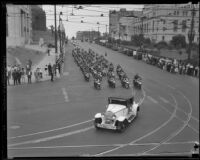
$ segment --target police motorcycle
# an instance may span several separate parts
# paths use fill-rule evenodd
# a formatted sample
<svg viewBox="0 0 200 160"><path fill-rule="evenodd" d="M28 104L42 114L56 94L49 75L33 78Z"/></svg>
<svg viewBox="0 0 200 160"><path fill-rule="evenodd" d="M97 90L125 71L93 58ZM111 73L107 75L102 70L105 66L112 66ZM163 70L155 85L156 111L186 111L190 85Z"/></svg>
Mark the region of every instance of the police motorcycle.
<svg viewBox="0 0 200 160"><path fill-rule="evenodd" d="M115 77L111 76L112 77L108 77L108 83L109 87L114 88L116 87L116 84Z"/></svg>
<svg viewBox="0 0 200 160"><path fill-rule="evenodd" d="M95 78L94 81L94 88L98 90L102 89L101 88L101 83L99 78Z"/></svg>
<svg viewBox="0 0 200 160"><path fill-rule="evenodd" d="M141 89L142 85L142 79L137 73L134 77L133 82L133 86L136 88Z"/></svg>
<svg viewBox="0 0 200 160"><path fill-rule="evenodd" d="M85 81L89 82L90 78L90 76L89 72L85 71L84 73L84 77Z"/></svg>
<svg viewBox="0 0 200 160"><path fill-rule="evenodd" d="M123 87L127 89L130 87L128 78L125 74L121 79L122 88Z"/></svg>

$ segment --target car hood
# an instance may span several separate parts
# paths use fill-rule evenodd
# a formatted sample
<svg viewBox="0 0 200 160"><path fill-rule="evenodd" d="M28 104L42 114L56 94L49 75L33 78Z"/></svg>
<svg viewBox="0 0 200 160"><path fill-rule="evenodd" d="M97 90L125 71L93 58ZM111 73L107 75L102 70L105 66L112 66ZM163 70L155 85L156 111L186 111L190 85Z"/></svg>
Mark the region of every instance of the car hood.
<svg viewBox="0 0 200 160"><path fill-rule="evenodd" d="M126 106L118 104L109 104L107 109L106 112L110 112L115 113L121 110L126 108Z"/></svg>

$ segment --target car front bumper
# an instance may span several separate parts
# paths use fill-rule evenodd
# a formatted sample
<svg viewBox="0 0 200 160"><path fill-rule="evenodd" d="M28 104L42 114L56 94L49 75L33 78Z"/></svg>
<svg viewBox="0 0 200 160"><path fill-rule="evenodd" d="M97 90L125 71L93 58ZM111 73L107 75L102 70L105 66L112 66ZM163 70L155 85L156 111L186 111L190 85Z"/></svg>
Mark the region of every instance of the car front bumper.
<svg viewBox="0 0 200 160"><path fill-rule="evenodd" d="M97 127L102 128L114 130L118 129L116 128L118 127L111 125L113 124L107 124L103 123L105 124L97 124Z"/></svg>

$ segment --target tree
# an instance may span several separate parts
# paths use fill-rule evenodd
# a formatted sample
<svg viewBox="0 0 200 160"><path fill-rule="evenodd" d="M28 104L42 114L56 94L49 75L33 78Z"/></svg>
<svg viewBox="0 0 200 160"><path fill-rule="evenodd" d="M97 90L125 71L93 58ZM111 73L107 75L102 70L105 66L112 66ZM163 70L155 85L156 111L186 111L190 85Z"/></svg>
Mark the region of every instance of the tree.
<svg viewBox="0 0 200 160"><path fill-rule="evenodd" d="M165 48L169 47L168 46L168 45L165 41L162 41L158 42L158 43L154 45L158 50Z"/></svg>
<svg viewBox="0 0 200 160"><path fill-rule="evenodd" d="M131 41L137 46L141 47L143 45L144 41L145 40L143 35L141 34L139 35L134 35L131 37Z"/></svg>
<svg viewBox="0 0 200 160"><path fill-rule="evenodd" d="M185 48L186 47L186 43L185 36L180 34L179 35L173 36L171 42L170 40L170 44L172 44L175 48L180 49L181 48Z"/></svg>

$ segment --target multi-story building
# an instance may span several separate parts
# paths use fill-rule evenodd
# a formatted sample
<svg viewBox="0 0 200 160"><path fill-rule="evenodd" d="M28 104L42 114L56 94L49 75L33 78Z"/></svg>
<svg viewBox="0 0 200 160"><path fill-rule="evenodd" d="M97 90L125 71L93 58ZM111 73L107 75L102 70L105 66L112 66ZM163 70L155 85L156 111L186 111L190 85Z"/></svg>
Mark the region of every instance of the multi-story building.
<svg viewBox="0 0 200 160"><path fill-rule="evenodd" d="M7 46L20 46L25 44L30 43L31 39L31 34L32 30L31 23L32 23L31 18L31 10L30 5L15 5L10 4L6 5L7 16L6 19L6 38Z"/></svg>
<svg viewBox="0 0 200 160"><path fill-rule="evenodd" d="M131 26L134 20L134 17L140 16L143 13L140 11L128 11L124 8L123 8L118 11L114 10L109 11L109 34L111 38L117 39L130 40L132 33L133 35L133 31L131 27Z"/></svg>
<svg viewBox="0 0 200 160"><path fill-rule="evenodd" d="M194 5L190 3L186 4L160 4L144 5L143 15L140 17L136 18L132 26L134 31L134 34L142 34L147 38L149 38L154 42L164 41L169 42L172 38L174 36L179 34L184 35L187 43L188 43L188 34L191 29L193 6L194 8L194 25L193 30L195 34L194 37L194 42L199 43L199 3Z"/></svg>

